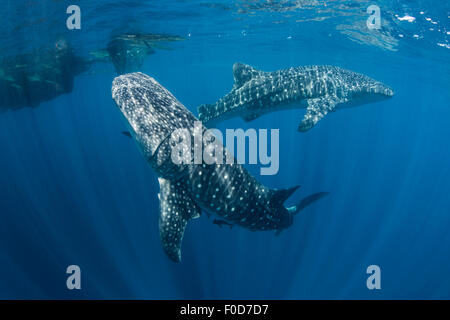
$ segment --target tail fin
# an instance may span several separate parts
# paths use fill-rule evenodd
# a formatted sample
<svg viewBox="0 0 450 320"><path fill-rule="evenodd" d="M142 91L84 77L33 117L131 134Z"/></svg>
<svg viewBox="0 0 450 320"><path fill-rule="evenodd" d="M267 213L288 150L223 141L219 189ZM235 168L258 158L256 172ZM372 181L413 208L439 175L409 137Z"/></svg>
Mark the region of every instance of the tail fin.
<svg viewBox="0 0 450 320"><path fill-rule="evenodd" d="M320 192L308 196L302 199L298 204L288 208L287 209L290 213L294 215L298 213L314 202L328 195L330 193L328 192Z"/></svg>

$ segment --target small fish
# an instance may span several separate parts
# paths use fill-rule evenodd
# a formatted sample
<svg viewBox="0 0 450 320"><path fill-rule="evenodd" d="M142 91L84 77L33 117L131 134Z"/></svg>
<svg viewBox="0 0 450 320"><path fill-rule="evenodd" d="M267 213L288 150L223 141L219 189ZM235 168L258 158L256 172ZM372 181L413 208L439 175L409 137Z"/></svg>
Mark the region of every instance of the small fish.
<svg viewBox="0 0 450 320"><path fill-rule="evenodd" d="M56 87L60 86L57 82L50 80L46 80L48 79L44 80L44 82L52 85ZM36 81L38 81L41 79L39 78L38 77Z"/></svg>
<svg viewBox="0 0 450 320"><path fill-rule="evenodd" d="M16 79L8 75L4 75L6 76L1 76L0 78L1 78L9 82L16 82Z"/></svg>
<svg viewBox="0 0 450 320"><path fill-rule="evenodd" d="M222 225L226 225L230 227L231 230L233 226L234 225L223 220L215 219L214 218L213 224L215 224L219 226L220 227L222 227Z"/></svg>

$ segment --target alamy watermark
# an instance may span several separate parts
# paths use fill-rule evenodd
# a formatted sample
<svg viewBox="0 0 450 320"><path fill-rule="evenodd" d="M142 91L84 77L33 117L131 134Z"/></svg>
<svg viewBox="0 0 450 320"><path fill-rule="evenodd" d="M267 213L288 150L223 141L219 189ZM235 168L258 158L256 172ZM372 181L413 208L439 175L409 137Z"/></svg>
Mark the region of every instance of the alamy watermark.
<svg viewBox="0 0 450 320"><path fill-rule="evenodd" d="M267 129L260 129L257 131L251 128L245 131L242 129L226 129L225 139L226 145L226 149L223 143L223 135L221 131L217 129L207 129L206 131L199 120L194 123L193 135L189 130L184 128L174 130L171 135L170 142L172 148L171 159L174 164L232 164L236 163L241 164L260 164L266 166L260 168L260 175L274 175L278 173L279 167L279 129L270 129L270 142ZM247 150L247 140L248 142L248 153Z"/></svg>
<svg viewBox="0 0 450 320"><path fill-rule="evenodd" d="M370 15L366 21L366 24L369 30L373 30L375 29L377 30L381 28L381 14L380 7L376 5L371 5L367 8L366 12Z"/></svg>

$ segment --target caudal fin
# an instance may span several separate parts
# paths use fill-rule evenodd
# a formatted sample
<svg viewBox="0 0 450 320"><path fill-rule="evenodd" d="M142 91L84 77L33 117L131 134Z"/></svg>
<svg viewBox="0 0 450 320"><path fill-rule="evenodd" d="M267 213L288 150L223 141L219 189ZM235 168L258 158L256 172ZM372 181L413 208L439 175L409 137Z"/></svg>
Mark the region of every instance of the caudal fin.
<svg viewBox="0 0 450 320"><path fill-rule="evenodd" d="M313 203L326 196L330 193L328 192L320 192L308 196L302 199L297 205L287 208L287 209L290 213L294 215L305 209L307 207Z"/></svg>

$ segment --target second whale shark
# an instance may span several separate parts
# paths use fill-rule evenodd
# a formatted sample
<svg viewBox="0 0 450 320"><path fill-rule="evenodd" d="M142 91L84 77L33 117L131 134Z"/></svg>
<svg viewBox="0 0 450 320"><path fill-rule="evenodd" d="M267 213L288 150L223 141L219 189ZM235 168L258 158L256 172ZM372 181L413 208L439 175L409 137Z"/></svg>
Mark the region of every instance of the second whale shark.
<svg viewBox="0 0 450 320"><path fill-rule="evenodd" d="M239 116L246 121L250 121L270 112L286 109L306 108L306 112L298 127L298 131L304 132L312 128L324 117L329 113L341 108L346 108L379 101L392 97L394 93L392 89L386 85L367 76L335 66L305 66L270 72L261 71L241 63L235 63L233 67L234 85L231 91L214 104L206 104L198 107L199 119L205 124L210 126L227 119Z"/></svg>

